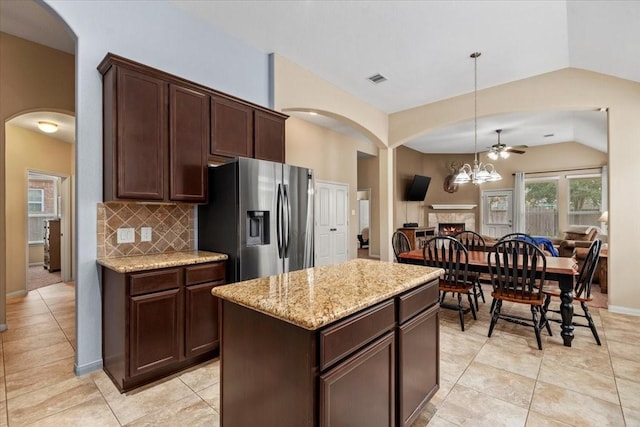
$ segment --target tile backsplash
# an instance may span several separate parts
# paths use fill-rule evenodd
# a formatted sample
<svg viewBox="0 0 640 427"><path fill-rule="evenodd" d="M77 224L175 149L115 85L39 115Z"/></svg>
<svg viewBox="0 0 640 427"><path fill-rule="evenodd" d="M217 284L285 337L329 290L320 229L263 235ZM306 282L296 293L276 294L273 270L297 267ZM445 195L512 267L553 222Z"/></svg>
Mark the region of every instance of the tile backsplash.
<svg viewBox="0 0 640 427"><path fill-rule="evenodd" d="M97 211L97 257L104 257L109 258L125 256L154 254L167 252L191 250L195 250L194 211L194 205L186 204L178 204L174 205L108 202L98 204ZM117 243L117 229L122 227L135 229L135 243ZM152 227L152 240L148 242L141 242L141 227Z"/></svg>

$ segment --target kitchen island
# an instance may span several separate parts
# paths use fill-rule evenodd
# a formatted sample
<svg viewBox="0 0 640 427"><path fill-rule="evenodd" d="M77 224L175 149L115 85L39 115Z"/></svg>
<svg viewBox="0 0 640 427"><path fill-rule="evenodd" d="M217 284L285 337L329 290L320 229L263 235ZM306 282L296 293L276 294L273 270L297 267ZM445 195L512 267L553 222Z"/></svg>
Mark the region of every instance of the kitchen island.
<svg viewBox="0 0 640 427"><path fill-rule="evenodd" d="M210 292L220 299L221 333L221 420L223 426L292 426L385 426L410 425L439 387L438 278L443 270L429 267L357 259L340 264L297 271L213 288Z"/></svg>

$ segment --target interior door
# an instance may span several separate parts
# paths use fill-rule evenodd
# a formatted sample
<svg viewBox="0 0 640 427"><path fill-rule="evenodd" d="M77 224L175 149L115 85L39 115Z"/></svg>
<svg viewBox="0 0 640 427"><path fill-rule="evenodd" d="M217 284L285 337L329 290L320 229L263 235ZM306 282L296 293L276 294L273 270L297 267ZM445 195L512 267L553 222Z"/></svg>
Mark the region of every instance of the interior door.
<svg viewBox="0 0 640 427"><path fill-rule="evenodd" d="M346 261L348 257L348 184L316 181L315 206L316 210L315 219L315 266L328 265Z"/></svg>
<svg viewBox="0 0 640 427"><path fill-rule="evenodd" d="M482 234L493 237L498 238L512 232L513 230L513 190L508 189L506 190L494 190L482 192Z"/></svg>

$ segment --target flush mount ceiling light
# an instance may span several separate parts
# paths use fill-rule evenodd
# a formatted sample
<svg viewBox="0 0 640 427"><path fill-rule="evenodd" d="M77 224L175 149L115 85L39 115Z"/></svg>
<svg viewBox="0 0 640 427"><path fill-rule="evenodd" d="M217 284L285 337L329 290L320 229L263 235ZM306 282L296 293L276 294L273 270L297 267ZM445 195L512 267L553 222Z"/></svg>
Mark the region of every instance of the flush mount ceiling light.
<svg viewBox="0 0 640 427"><path fill-rule="evenodd" d="M55 133L58 129L58 124L48 121L38 121L38 128L42 131L46 133Z"/></svg>
<svg viewBox="0 0 640 427"><path fill-rule="evenodd" d="M474 52L469 56L474 59L474 161L473 166L465 163L459 170L454 182L457 184L461 184L471 182L477 185L485 182L498 181L502 179L501 175L497 172L492 164L488 164L484 165L478 162L477 143L477 60L481 53L479 52Z"/></svg>

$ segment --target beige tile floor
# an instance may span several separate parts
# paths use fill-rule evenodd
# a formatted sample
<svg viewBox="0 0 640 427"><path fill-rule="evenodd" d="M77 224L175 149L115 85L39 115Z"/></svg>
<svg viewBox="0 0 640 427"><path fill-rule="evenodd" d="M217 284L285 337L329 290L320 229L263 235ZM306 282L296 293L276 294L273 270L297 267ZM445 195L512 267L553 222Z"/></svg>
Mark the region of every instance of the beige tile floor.
<svg viewBox="0 0 640 427"><path fill-rule="evenodd" d="M598 347L587 329L578 328L572 349L564 347L559 336L559 325L553 324L554 337L544 335L543 350L539 352L531 329L500 321L491 339L487 337L489 318L487 304L481 307L477 322L467 315L465 332L460 331L456 312L444 309L441 313L441 388L413 426L640 426L640 317L610 313L605 309L595 309L594 313L603 345ZM219 426L219 361L214 360L155 384L124 394L119 393L102 371L79 377L73 375L74 333L74 289L72 284L59 283L30 292L27 297L10 299L7 303L7 315L10 329L1 334L0 363L0 426L211 426ZM516 311L517 307L504 307Z"/></svg>

